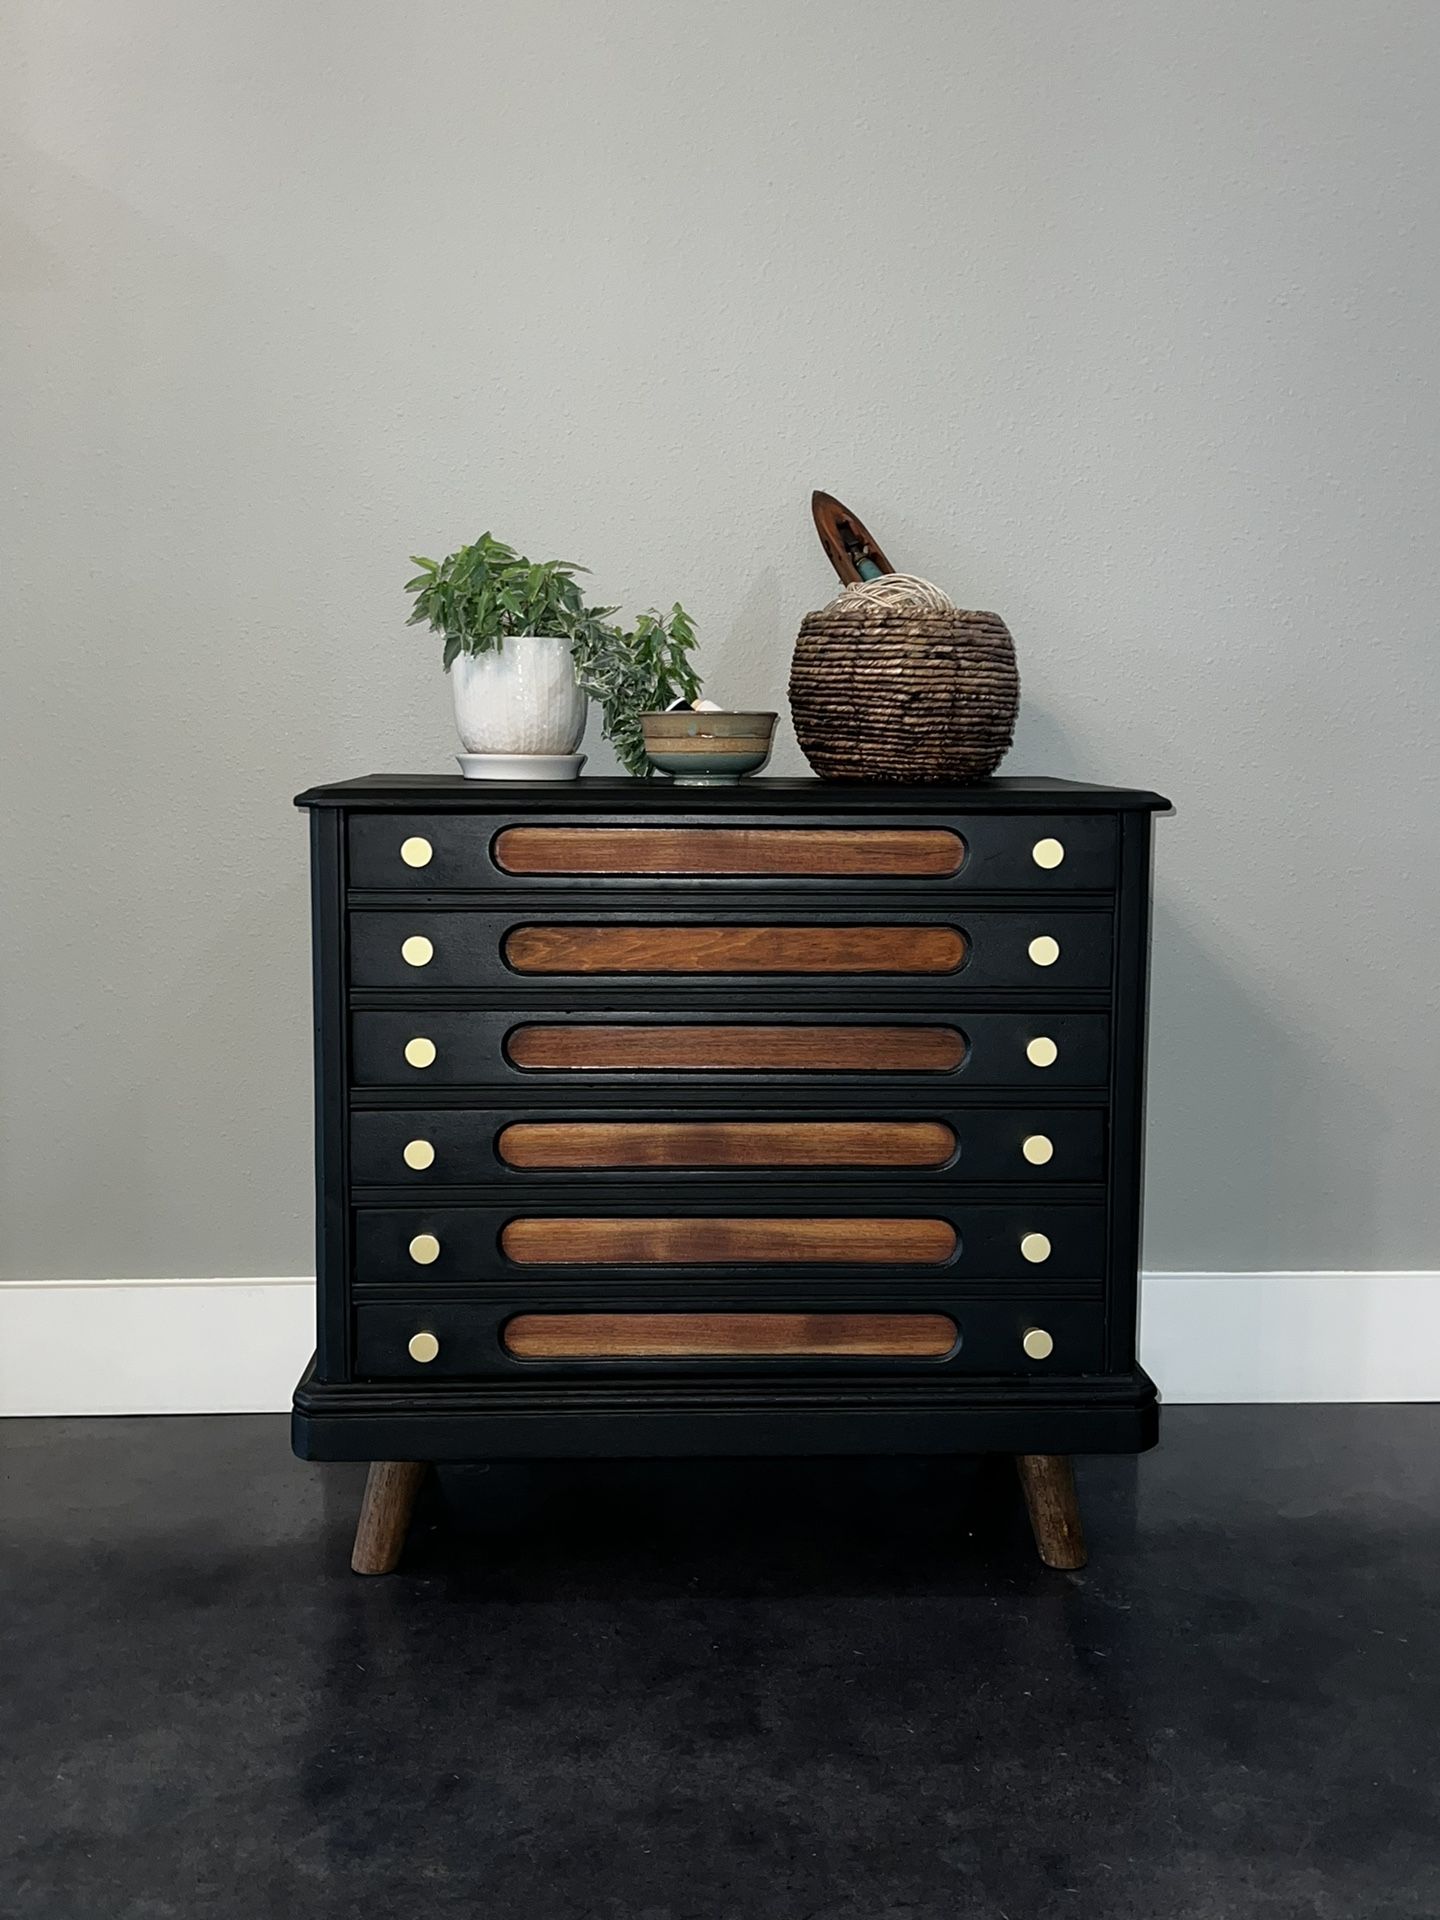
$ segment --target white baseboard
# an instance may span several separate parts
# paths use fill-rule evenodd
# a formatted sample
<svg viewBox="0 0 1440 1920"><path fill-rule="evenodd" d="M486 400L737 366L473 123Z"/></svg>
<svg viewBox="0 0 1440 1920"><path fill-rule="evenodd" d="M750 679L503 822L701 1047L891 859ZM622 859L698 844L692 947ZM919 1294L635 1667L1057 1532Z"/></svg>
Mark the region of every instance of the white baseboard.
<svg viewBox="0 0 1440 1920"><path fill-rule="evenodd" d="M0 1282L0 1416L284 1411L313 1344L313 1279L297 1278ZM1141 1357L1169 1403L1426 1401L1440 1399L1440 1272L1260 1273L1146 1275L1143 1292Z"/></svg>
<svg viewBox="0 0 1440 1920"><path fill-rule="evenodd" d="M0 1282L0 1416L21 1416L278 1411L288 1409L294 1386L314 1346L314 1280L297 1278Z"/></svg>
<svg viewBox="0 0 1440 1920"><path fill-rule="evenodd" d="M1142 1290L1141 1359L1170 1404L1430 1401L1440 1399L1440 1272L1147 1273Z"/></svg>

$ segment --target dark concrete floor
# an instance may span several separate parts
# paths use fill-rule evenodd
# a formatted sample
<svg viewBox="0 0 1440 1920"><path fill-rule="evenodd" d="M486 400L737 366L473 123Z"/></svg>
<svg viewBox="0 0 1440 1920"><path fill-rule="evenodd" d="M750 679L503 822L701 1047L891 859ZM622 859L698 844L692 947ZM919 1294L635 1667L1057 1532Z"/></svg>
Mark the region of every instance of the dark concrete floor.
<svg viewBox="0 0 1440 1920"><path fill-rule="evenodd" d="M1436 1597L1440 1592L1440 1408L1172 1409L1157 1454L1080 1463L1093 1560L1083 1575L1048 1573L1035 1562L1008 1478L963 1462L723 1463L457 1471L430 1497L401 1575L363 1582L346 1570L362 1470L295 1463L279 1418L13 1422L0 1426L4 1777L0 1789L0 1911L19 1920L357 1920L361 1916L485 1916L485 1920L1282 1920L1375 1920L1440 1914Z"/></svg>

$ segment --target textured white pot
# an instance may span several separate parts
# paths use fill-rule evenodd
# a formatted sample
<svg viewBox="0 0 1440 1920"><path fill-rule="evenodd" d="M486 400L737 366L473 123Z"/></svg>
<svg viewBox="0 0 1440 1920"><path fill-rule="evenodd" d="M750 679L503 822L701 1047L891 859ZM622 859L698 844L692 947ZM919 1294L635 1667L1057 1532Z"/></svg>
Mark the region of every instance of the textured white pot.
<svg viewBox="0 0 1440 1920"><path fill-rule="evenodd" d="M466 751L473 754L510 753L573 754L586 726L587 701L575 680L569 641L562 638L526 635L508 637L500 651L481 655L460 654L452 664L450 675L457 727Z"/></svg>

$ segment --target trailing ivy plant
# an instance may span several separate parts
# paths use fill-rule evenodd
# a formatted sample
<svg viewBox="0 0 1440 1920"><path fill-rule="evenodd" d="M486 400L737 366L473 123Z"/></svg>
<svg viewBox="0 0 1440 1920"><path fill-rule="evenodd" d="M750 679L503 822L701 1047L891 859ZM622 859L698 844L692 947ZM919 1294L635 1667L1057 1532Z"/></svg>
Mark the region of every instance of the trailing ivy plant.
<svg viewBox="0 0 1440 1920"><path fill-rule="evenodd" d="M501 651L507 637L530 634L569 639L579 686L601 709L604 731L627 772L648 778L654 771L645 753L640 715L699 697L701 683L688 657L695 644L694 626L678 602L667 616L652 609L639 617L632 631L610 623L614 608L587 607L575 575L587 570L565 561L533 563L488 533L439 562L413 554L410 561L420 570L405 586L415 600L407 625L426 625L443 638L443 666L447 673L460 653L480 655Z"/></svg>
<svg viewBox="0 0 1440 1920"><path fill-rule="evenodd" d="M576 638L572 646L579 686L601 707L605 737L612 742L622 766L635 777L649 777L654 771L645 751L641 714L662 711L680 697L690 702L699 697L702 684L688 657L695 644L694 626L678 602L667 617L652 609L639 616L632 632L601 624Z"/></svg>

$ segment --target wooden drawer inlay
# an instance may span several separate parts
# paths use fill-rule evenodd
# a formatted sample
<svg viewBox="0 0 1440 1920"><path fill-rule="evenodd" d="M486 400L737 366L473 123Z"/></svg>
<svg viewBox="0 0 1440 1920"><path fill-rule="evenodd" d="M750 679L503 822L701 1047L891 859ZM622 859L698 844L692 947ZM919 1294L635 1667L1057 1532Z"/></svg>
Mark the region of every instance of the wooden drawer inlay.
<svg viewBox="0 0 1440 1920"><path fill-rule="evenodd" d="M505 1349L519 1358L554 1359L832 1357L943 1358L955 1348L957 1336L956 1322L941 1314L837 1313L629 1313L523 1314L509 1321L503 1334Z"/></svg>
<svg viewBox="0 0 1440 1920"><path fill-rule="evenodd" d="M965 1059L966 1041L958 1029L942 1026L898 1025L893 1026L740 1024L715 1025L535 1024L513 1028L507 1039L507 1053L516 1068L540 1070L701 1071L882 1073L954 1071Z"/></svg>
<svg viewBox="0 0 1440 1920"><path fill-rule="evenodd" d="M524 1169L853 1167L939 1167L956 1152L956 1134L941 1121L874 1121L846 1122L699 1121L574 1123L560 1122L517 1122L499 1135L498 1151L505 1164Z"/></svg>
<svg viewBox="0 0 1440 1920"><path fill-rule="evenodd" d="M864 829L513 827L501 831L494 844L494 860L503 871L520 874L636 874L822 877L877 876L946 877L958 872L966 850L959 834L943 829Z"/></svg>
<svg viewBox="0 0 1440 1920"><path fill-rule="evenodd" d="M947 1220L924 1218L518 1218L507 1223L500 1238L503 1253L518 1264L637 1265L833 1263L842 1264L937 1264L949 1260L958 1245L955 1231Z"/></svg>
<svg viewBox="0 0 1440 1920"><path fill-rule="evenodd" d="M723 974L943 974L955 971L965 958L965 938L956 928L943 926L828 926L530 925L512 929L504 940L504 958L518 972L579 974L674 973Z"/></svg>

